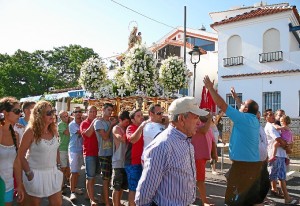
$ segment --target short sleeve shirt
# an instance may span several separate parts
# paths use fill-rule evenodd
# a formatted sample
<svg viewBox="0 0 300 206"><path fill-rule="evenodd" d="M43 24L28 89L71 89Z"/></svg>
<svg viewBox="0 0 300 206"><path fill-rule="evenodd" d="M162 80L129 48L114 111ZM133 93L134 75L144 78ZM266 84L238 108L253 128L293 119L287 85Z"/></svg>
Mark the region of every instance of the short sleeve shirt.
<svg viewBox="0 0 300 206"><path fill-rule="evenodd" d="M61 120L58 124L58 130L60 143L59 148L60 151L68 151L69 141L70 141L70 137L69 135L65 135L64 132L64 131L68 129L68 124L62 121Z"/></svg>
<svg viewBox="0 0 300 206"><path fill-rule="evenodd" d="M76 132L80 130L80 125L75 122L75 120L74 120L70 122L69 126L70 138L69 147L69 151L75 153L82 153L83 149L82 144L83 140L82 139L81 133L78 133Z"/></svg>
<svg viewBox="0 0 300 206"><path fill-rule="evenodd" d="M267 136L268 146L268 153L269 157L272 157L273 155L274 148L274 144L276 141L276 139L281 137L279 133L271 123L267 122L264 129ZM287 157L286 152L282 147L278 147L277 149L276 156L279 157Z"/></svg>
<svg viewBox="0 0 300 206"><path fill-rule="evenodd" d="M87 135L82 135L83 139L83 155L86 156L98 156L98 143L97 139L96 134L94 131L93 134L89 137L85 136ZM81 134L86 130L88 129L92 122L88 119L87 119L83 121L80 126L80 132Z"/></svg>
<svg viewBox="0 0 300 206"><path fill-rule="evenodd" d="M229 155L231 160L250 162L255 162L260 161L259 148L259 135L260 125L256 115L250 113L246 113L240 112L232 107L228 106L226 111L226 115L232 120L234 124L232 129L232 133L230 138L229 149Z"/></svg>
<svg viewBox="0 0 300 206"><path fill-rule="evenodd" d="M108 140L104 140L98 131L100 130L104 130L106 133L109 129L110 125L110 121L100 120L98 120L94 122L94 129L95 129L98 142L99 150L99 156L112 156L113 152L113 138L112 133L111 131L109 136L110 136Z"/></svg>
<svg viewBox="0 0 300 206"><path fill-rule="evenodd" d="M215 142L213 133L211 128L209 128L209 130L205 133L207 134L196 133L193 137L192 135L192 140L191 142L194 147L195 154L195 158L196 160L200 159L209 160L211 157L212 143ZM198 127L202 127L206 124L201 122Z"/></svg>
<svg viewBox="0 0 300 206"><path fill-rule="evenodd" d="M165 129L164 125L163 125L159 123L153 122L148 122L143 129L144 148L149 145L152 140L160 133Z"/></svg>

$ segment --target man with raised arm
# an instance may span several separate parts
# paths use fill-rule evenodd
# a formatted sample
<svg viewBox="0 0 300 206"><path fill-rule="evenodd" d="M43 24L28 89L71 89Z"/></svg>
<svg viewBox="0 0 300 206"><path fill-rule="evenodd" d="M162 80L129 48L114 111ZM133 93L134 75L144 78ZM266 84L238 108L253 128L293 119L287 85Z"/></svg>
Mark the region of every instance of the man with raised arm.
<svg viewBox="0 0 300 206"><path fill-rule="evenodd" d="M255 181L260 177L260 173L262 166L262 161L260 161L259 146L259 137L260 125L256 115L258 111L258 105L253 99L249 99L242 103L240 109L237 110L227 104L221 96L216 91L213 87L213 84L207 75L205 76L203 81L205 86L209 91L214 101L219 108L226 113L226 115L234 122L229 144L229 156L232 161L232 165L229 173L225 197L225 204L230 205L239 205L248 206L255 204L259 189L254 188L260 186Z"/></svg>

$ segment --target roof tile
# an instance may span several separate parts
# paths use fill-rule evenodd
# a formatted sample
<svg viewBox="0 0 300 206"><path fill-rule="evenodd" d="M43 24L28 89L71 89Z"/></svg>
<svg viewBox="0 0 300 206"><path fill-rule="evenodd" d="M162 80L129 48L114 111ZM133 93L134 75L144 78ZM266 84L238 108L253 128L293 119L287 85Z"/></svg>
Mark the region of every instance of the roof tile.
<svg viewBox="0 0 300 206"><path fill-rule="evenodd" d="M300 24L300 21L299 14L296 8L296 6L282 6L280 7L264 7L258 8L249 12L246 12L242 14L222 20L223 21L216 22L212 24L211 25L212 28L216 26L225 24L230 23L236 22L253 18L270 15L283 12L289 11L293 11Z"/></svg>

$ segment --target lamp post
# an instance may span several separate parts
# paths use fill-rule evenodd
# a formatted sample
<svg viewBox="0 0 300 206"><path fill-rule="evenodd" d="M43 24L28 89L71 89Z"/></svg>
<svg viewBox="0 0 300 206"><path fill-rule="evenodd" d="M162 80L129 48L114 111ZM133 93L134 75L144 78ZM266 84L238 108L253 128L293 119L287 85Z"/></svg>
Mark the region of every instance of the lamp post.
<svg viewBox="0 0 300 206"><path fill-rule="evenodd" d="M189 52L190 57L191 56L190 60L191 62L194 66L194 73L193 88L193 95L195 98L195 89L196 73L196 67L197 65L200 61L200 56L201 54L198 46L194 46L192 51Z"/></svg>

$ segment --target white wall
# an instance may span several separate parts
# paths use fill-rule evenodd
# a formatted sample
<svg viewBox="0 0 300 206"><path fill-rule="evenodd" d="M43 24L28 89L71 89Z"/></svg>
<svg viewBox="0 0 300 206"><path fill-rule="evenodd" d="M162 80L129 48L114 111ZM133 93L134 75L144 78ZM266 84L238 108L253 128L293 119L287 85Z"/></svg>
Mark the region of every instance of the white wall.
<svg viewBox="0 0 300 206"><path fill-rule="evenodd" d="M264 76L259 78L255 77L227 79L219 83L219 89L218 87L219 92L223 98L226 98L226 94L230 94L230 88L234 86L237 93L242 93L243 102L248 99L253 99L258 103L260 107L260 111L262 112L263 101L262 96L263 92L270 92L281 91L281 108L285 110L287 115L291 117L299 117L299 102L300 80L300 73L295 73L295 74L271 76ZM273 82L270 84L270 80Z"/></svg>
<svg viewBox="0 0 300 206"><path fill-rule="evenodd" d="M215 80L215 84L217 83L218 79L218 73L217 75L218 67L218 53L216 52L207 52L207 54L203 55L202 56L201 54L200 61L197 65L196 72L195 91L195 95L196 101L200 104L201 99L202 87L204 86L203 81L204 76L207 75L212 79L210 80ZM186 61L188 69L193 73L194 71L194 66L190 61L190 56L187 52L187 61ZM193 84L194 76L191 76L191 80L189 86L189 96L193 96Z"/></svg>
<svg viewBox="0 0 300 206"><path fill-rule="evenodd" d="M300 69L300 53L299 44L289 30L288 24L290 23L289 15L282 13L282 14L266 16L229 24L221 25L217 28L219 38L219 54L218 61L219 65L218 72L219 79L218 88L219 92L224 99L230 91L230 87L234 86L237 92L243 93L243 100L250 99L254 99L262 108L262 92L268 92L281 91L281 108L285 110L287 114L293 117L299 117L299 102L300 80L300 73L281 74L269 75L262 75L246 77L247 76L236 78L222 78L222 76L241 74L258 73L270 71L279 71ZM264 63L259 63L259 54L263 52L263 33L271 28L276 28L280 33L280 47L283 52L283 61ZM242 55L244 58L244 65L228 67L223 67L223 58L227 58L227 40L233 35L239 35L242 40ZM272 80L272 84L270 84L270 80Z"/></svg>

